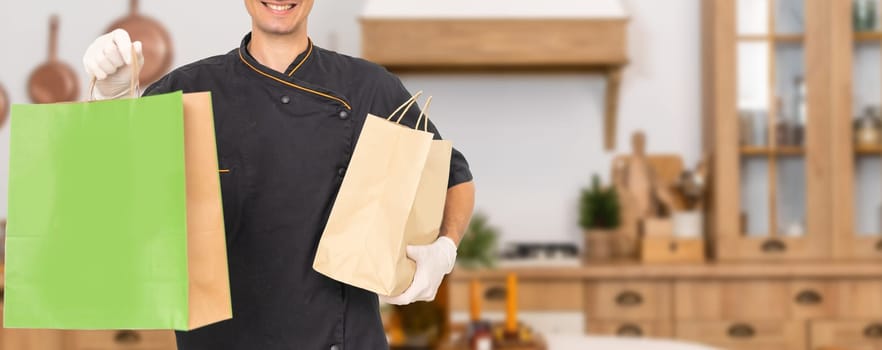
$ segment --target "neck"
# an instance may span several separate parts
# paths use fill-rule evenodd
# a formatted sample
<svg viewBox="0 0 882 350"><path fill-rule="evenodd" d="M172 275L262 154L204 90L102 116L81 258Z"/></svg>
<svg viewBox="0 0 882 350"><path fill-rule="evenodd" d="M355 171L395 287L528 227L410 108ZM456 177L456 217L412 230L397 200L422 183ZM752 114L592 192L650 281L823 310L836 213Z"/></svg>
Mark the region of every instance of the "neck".
<svg viewBox="0 0 882 350"><path fill-rule="evenodd" d="M308 48L309 42L308 37L304 31L300 31L287 35L275 35L264 33L259 30L254 30L248 48L251 55L260 63L265 66L278 72L284 73L293 61Z"/></svg>

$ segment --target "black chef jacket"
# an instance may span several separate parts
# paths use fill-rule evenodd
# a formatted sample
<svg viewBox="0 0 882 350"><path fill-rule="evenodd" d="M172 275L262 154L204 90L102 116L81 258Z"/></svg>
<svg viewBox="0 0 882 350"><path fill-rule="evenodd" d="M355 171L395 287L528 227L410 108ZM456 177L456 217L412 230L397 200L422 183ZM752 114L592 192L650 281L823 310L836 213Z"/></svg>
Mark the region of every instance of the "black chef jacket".
<svg viewBox="0 0 882 350"><path fill-rule="evenodd" d="M233 309L233 319L188 332L176 332L179 350L387 349L387 343L379 314L377 297L374 293L340 283L315 272L312 267L316 249L367 114L387 116L411 96L400 80L378 65L323 49L311 44L282 74L262 65L248 53L249 33L238 49L176 69L148 88L145 96L182 90L186 92L211 91L219 159ZM449 186L472 180L468 164L460 152L454 151L451 163ZM420 113L414 107L402 122L413 127ZM434 125L429 125L430 131L440 138Z"/></svg>

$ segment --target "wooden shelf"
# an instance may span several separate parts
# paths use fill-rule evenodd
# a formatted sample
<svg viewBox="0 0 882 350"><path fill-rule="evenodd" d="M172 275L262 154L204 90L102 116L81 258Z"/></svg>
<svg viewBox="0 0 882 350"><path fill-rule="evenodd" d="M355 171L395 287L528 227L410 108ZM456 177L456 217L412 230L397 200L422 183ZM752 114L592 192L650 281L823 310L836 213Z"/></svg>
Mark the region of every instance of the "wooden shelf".
<svg viewBox="0 0 882 350"><path fill-rule="evenodd" d="M804 41L804 35L800 34L777 34L773 35L742 35L738 36L738 41L773 41L777 43L800 43Z"/></svg>
<svg viewBox="0 0 882 350"><path fill-rule="evenodd" d="M742 155L749 156L801 156L805 153L803 147L793 146L782 146L774 149L767 147L746 146L742 146L740 151Z"/></svg>
<svg viewBox="0 0 882 350"><path fill-rule="evenodd" d="M868 31L866 32L855 32L854 37L855 41L882 41L882 32L878 31Z"/></svg>
<svg viewBox="0 0 882 350"><path fill-rule="evenodd" d="M866 262L857 262L804 261L797 263L716 263L694 264L646 264L638 262L603 263L580 267L487 269L481 270L467 270L458 268L450 275L453 281L469 280L475 278L505 279L508 273L514 273L523 278L536 279L565 279L656 278L660 279L675 278L693 278L697 279L710 278L830 278L847 277L852 278L867 277L878 278L882 277L882 264L870 261Z"/></svg>
<svg viewBox="0 0 882 350"><path fill-rule="evenodd" d="M882 155L882 145L877 145L879 146L857 146L855 149L855 153L856 153L860 155Z"/></svg>
<svg viewBox="0 0 882 350"><path fill-rule="evenodd" d="M628 64L627 39L628 17L597 17L548 19L544 18L412 18L373 16L361 18L363 57L397 73L414 72L448 73L453 72L539 72L576 71L601 72L607 79L604 120L604 145L606 150L613 150L616 146L618 103L623 69Z"/></svg>

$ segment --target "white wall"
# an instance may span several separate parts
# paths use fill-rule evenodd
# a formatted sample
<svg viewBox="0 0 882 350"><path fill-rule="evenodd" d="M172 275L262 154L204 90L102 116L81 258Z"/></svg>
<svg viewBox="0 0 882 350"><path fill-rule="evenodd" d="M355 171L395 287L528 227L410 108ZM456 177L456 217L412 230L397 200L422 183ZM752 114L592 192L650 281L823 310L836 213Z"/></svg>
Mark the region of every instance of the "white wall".
<svg viewBox="0 0 882 350"><path fill-rule="evenodd" d="M478 208L488 213L493 223L504 231L503 241L578 241L580 236L576 221L576 200L579 188L587 184L591 173L597 172L607 177L611 155L602 149L604 83L601 77L579 74L494 74L486 75L404 75L407 87L434 95L433 116L446 137L452 139L471 161L478 185ZM681 153L690 166L700 155L700 35L699 0L626 0L631 13L630 42L632 63L626 71L620 100L619 151L629 151L628 136L635 128L648 131L650 151ZM0 10L0 42L0 81L8 90L14 103L27 103L26 82L30 71L45 60L48 16L53 12L62 15L60 57L81 73L80 60L85 47L110 23L127 12L127 1L87 0L49 0L37 1L3 1ZM235 48L251 24L241 1L202 2L173 0L143 0L142 12L165 23L175 40L176 66ZM311 36L318 45L355 55L360 52L359 14L364 1L317 1L310 21ZM8 128L0 129L0 164L8 163ZM0 198L6 198L7 171L4 165L0 171ZM6 215L6 201L0 201L0 215Z"/></svg>

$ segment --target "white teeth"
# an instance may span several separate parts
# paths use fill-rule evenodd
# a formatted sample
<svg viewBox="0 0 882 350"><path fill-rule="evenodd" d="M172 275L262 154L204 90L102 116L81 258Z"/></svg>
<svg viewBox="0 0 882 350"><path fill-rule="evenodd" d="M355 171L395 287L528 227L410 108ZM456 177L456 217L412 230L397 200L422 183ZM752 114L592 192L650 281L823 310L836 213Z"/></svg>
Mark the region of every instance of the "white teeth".
<svg viewBox="0 0 882 350"><path fill-rule="evenodd" d="M285 11L290 9L293 8L294 4L284 5L267 4L268 7L276 11Z"/></svg>

